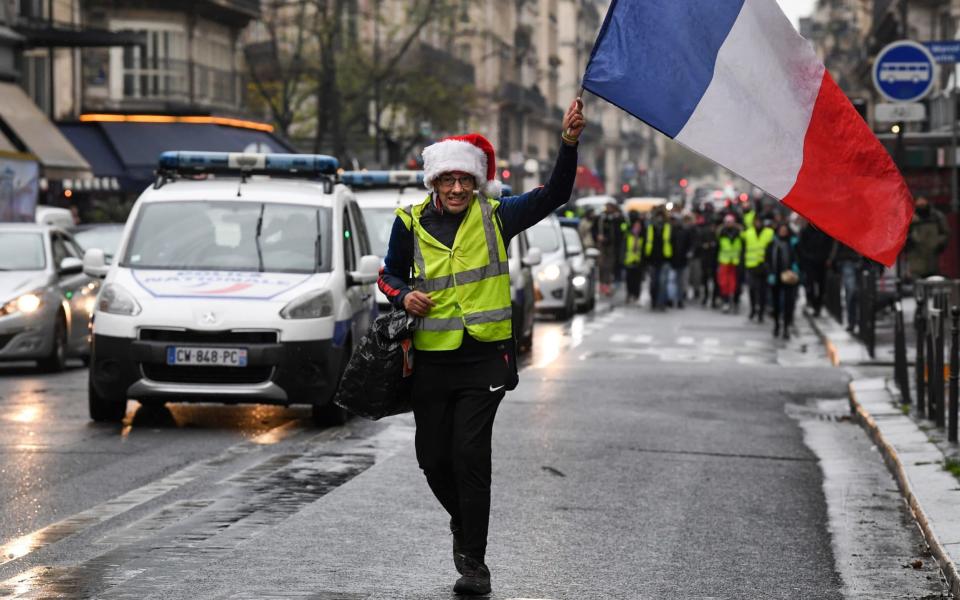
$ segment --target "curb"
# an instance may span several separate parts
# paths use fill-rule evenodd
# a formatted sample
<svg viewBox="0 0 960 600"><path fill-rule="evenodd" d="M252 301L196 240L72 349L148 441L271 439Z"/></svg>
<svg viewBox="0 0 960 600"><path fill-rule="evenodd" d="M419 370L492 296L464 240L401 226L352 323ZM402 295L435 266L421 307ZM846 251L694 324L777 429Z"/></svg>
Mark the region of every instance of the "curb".
<svg viewBox="0 0 960 600"><path fill-rule="evenodd" d="M886 439L872 415L858 402L854 386L856 381L851 381L848 387L849 401L852 415L870 437L882 455L885 463L896 482L932 554L936 559L954 597L960 598L960 573L931 526L930 521L915 494L901 460L894 446ZM834 366L840 366L838 351L832 341L825 335L812 317L806 315L807 321L823 343L829 359Z"/></svg>
<svg viewBox="0 0 960 600"><path fill-rule="evenodd" d="M899 488L924 536L931 552L938 561L940 568L947 580L952 594L956 597L960 597L960 574L933 530L927 516L914 492L902 463L896 450L886 439L873 417L857 400L852 381L849 387L851 413L869 435L882 454L886 465L897 482Z"/></svg>

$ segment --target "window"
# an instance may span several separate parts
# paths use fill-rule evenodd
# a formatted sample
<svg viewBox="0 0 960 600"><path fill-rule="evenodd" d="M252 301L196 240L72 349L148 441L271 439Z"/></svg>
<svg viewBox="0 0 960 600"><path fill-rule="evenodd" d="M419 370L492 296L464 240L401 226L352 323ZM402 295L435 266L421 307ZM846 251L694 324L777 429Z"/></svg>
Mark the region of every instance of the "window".
<svg viewBox="0 0 960 600"><path fill-rule="evenodd" d="M148 204L139 213L122 265L128 268L219 270L308 273L329 271L330 242L324 233L330 230L330 211L326 208L274 203L179 201Z"/></svg>
<svg viewBox="0 0 960 600"><path fill-rule="evenodd" d="M136 30L146 35L147 42L145 47L135 46L124 47L122 68L123 84L123 97L128 98L162 98L179 97L184 98L188 95L187 76L187 43L185 31L179 28L165 28L149 29L137 26ZM123 23L113 23L115 28L125 28Z"/></svg>
<svg viewBox="0 0 960 600"><path fill-rule="evenodd" d="M370 243L365 221L357 204L351 201L349 208L351 215L351 219L355 226L356 233L355 237L360 256L368 255L373 253L370 247Z"/></svg>
<svg viewBox="0 0 960 600"><path fill-rule="evenodd" d="M343 215L343 237L344 267L347 272L356 270L356 256L353 239L353 235L348 212L345 208Z"/></svg>
<svg viewBox="0 0 960 600"><path fill-rule="evenodd" d="M53 260L55 269L59 269L61 264L64 259L69 257L74 256L61 234L53 233L51 237Z"/></svg>

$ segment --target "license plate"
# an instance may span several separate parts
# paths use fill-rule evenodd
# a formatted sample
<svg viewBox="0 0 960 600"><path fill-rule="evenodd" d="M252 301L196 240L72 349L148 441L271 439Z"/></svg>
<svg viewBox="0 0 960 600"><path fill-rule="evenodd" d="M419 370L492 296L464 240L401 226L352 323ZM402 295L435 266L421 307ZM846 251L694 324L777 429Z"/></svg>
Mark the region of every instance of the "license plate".
<svg viewBox="0 0 960 600"><path fill-rule="evenodd" d="M211 366L234 367L247 367L247 349L240 348L168 346L167 351L167 364L175 366Z"/></svg>

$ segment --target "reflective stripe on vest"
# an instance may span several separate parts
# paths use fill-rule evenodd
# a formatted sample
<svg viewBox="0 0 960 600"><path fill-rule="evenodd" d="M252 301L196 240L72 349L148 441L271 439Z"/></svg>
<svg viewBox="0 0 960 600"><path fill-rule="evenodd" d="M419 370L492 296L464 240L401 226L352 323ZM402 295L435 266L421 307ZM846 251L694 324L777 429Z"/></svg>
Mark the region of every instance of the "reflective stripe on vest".
<svg viewBox="0 0 960 600"><path fill-rule="evenodd" d="M404 225L413 232L414 260L414 289L429 294L435 304L426 318L418 319L414 336L414 348L427 351L453 350L461 346L464 328L478 341L489 342L510 339L512 332L512 317L509 269L504 241L495 220L494 211L499 202L476 195L468 208L451 247L444 246L419 225L422 212L432 201L431 196L422 204L396 210Z"/></svg>
<svg viewBox="0 0 960 600"><path fill-rule="evenodd" d="M739 265L740 261L740 256L742 248L742 241L740 237L732 239L724 235L720 235L719 240L718 263L726 265Z"/></svg>
<svg viewBox="0 0 960 600"><path fill-rule="evenodd" d="M630 266L641 263L642 254L642 250L639 236L631 234L627 237L626 244L626 252L624 260L624 266Z"/></svg>
<svg viewBox="0 0 960 600"><path fill-rule="evenodd" d="M672 257L671 227L670 223L665 223L662 228L663 257L668 259ZM653 251L654 235L654 229L653 225L648 225L645 247L645 256L651 256Z"/></svg>
<svg viewBox="0 0 960 600"><path fill-rule="evenodd" d="M766 250L769 245L774 240L774 233L772 228L763 228L758 235L756 228L752 228L745 231L742 235L745 246L745 257L744 259L745 267L749 269L756 268L764 263Z"/></svg>

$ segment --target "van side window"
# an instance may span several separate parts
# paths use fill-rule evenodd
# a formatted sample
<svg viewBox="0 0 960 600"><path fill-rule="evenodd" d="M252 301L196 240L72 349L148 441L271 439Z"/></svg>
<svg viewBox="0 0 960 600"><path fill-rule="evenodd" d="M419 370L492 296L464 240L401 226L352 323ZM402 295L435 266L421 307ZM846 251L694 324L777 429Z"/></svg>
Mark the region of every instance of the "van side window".
<svg viewBox="0 0 960 600"><path fill-rule="evenodd" d="M342 237L343 241L344 267L347 272L356 270L356 254L354 250L353 233L349 212L345 207L343 214L343 233Z"/></svg>

